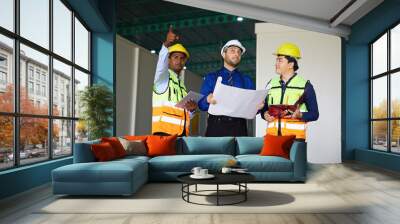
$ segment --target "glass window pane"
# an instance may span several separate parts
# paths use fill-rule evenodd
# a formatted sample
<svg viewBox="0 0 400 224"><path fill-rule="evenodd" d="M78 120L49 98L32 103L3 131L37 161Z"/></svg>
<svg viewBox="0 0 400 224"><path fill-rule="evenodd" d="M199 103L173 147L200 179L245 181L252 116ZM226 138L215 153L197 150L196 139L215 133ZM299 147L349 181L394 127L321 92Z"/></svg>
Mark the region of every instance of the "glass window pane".
<svg viewBox="0 0 400 224"><path fill-rule="evenodd" d="M47 115L48 113L49 98L48 95L48 64L49 58L48 56L22 44L21 43L20 72L20 107L21 113L30 114L34 114Z"/></svg>
<svg viewBox="0 0 400 224"><path fill-rule="evenodd" d="M75 17L75 63L79 65L84 68L89 70L89 33L79 20Z"/></svg>
<svg viewBox="0 0 400 224"><path fill-rule="evenodd" d="M391 152L393 152L400 153L400 120L395 120L391 121Z"/></svg>
<svg viewBox="0 0 400 224"><path fill-rule="evenodd" d="M14 130L13 122L13 118L10 116L0 116L0 166L0 170L3 169L7 168L12 167L14 163L13 148L13 128Z"/></svg>
<svg viewBox="0 0 400 224"><path fill-rule="evenodd" d="M14 27L13 29L14 24L13 20L14 14L14 8L13 4L14 0L1 0L0 3L0 26L7 29L11 31L14 31Z"/></svg>
<svg viewBox="0 0 400 224"><path fill-rule="evenodd" d="M387 34L385 34L374 43L373 42L372 49L373 47L372 57L373 63L372 61L373 73L374 76L378 74L380 74L387 71Z"/></svg>
<svg viewBox="0 0 400 224"><path fill-rule="evenodd" d="M69 155L73 154L72 153L72 121L70 120L53 120L53 136L52 134L53 140L53 157L59 157Z"/></svg>
<svg viewBox="0 0 400 224"><path fill-rule="evenodd" d="M394 69L400 67L400 24L391 30L391 69Z"/></svg>
<svg viewBox="0 0 400 224"><path fill-rule="evenodd" d="M399 90L400 82L400 72L398 72L396 73L391 75L391 116L394 117L400 118L400 88Z"/></svg>
<svg viewBox="0 0 400 224"><path fill-rule="evenodd" d="M53 19L54 17L53 24L53 51L69 60L72 60L71 56L72 46L71 40L72 38L72 24L71 20L72 16L72 12L59 0L53 0Z"/></svg>
<svg viewBox="0 0 400 224"><path fill-rule="evenodd" d="M25 164L32 163L48 159L49 158L48 147L48 119L39 118L21 117L20 120L20 164Z"/></svg>
<svg viewBox="0 0 400 224"><path fill-rule="evenodd" d="M59 61L54 59L53 62L53 115L65 117L72 117L72 83L71 66L65 64Z"/></svg>
<svg viewBox="0 0 400 224"><path fill-rule="evenodd" d="M373 90L372 95L373 113L372 118L387 118L387 78L386 76L375 79L374 78L372 85Z"/></svg>
<svg viewBox="0 0 400 224"><path fill-rule="evenodd" d="M387 151L387 121L373 121L372 124L372 135L373 145L373 149L384 151Z"/></svg>
<svg viewBox="0 0 400 224"><path fill-rule="evenodd" d="M49 0L34 0L36 1L28 0L20 0L20 32L22 36L31 41L45 48L48 48L49 42Z"/></svg>
<svg viewBox="0 0 400 224"><path fill-rule="evenodd" d="M13 40L2 35L0 35L0 112L14 112L14 88L13 57Z"/></svg>
<svg viewBox="0 0 400 224"><path fill-rule="evenodd" d="M88 141L88 130L86 122L83 120L77 120L79 121L75 121L75 143Z"/></svg>
<svg viewBox="0 0 400 224"><path fill-rule="evenodd" d="M80 100L80 96L81 92L85 89L85 87L89 86L89 75L80 71L80 70L75 69L75 117L80 117L81 113Z"/></svg>

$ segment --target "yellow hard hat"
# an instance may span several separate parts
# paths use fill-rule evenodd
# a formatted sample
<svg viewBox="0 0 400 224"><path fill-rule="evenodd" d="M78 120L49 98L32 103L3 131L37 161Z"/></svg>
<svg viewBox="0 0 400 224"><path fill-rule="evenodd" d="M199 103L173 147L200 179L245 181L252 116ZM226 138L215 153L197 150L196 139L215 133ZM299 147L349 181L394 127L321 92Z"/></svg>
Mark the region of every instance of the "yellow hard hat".
<svg viewBox="0 0 400 224"><path fill-rule="evenodd" d="M180 52L184 54L185 54L187 59L190 57L189 53L186 49L182 44L176 43L178 44L175 44L169 47L168 50L168 51L170 54L174 52Z"/></svg>
<svg viewBox="0 0 400 224"><path fill-rule="evenodd" d="M299 59L301 58L300 50L298 46L292 43L284 43L280 45L277 50L275 54L274 52L274 55L282 55L294 57L294 58Z"/></svg>

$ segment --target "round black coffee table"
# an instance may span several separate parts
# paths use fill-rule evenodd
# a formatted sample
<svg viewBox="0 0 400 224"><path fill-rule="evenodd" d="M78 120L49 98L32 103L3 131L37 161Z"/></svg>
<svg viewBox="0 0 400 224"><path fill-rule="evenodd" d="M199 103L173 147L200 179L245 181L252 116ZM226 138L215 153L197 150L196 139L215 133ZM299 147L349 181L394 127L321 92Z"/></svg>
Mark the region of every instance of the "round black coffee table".
<svg viewBox="0 0 400 224"><path fill-rule="evenodd" d="M190 203L202 205L217 205L217 206L238 204L247 200L247 193L249 190L246 184L255 180L255 178L253 175L246 173L231 173L225 174L219 173L213 174L215 177L211 179L194 179L190 177L191 173L187 174L178 175L177 180L182 183L182 199L187 202ZM190 200L190 196L216 197L216 204L209 204L197 203ZM234 196L241 196L239 200L229 203L221 203L221 197L231 197ZM217 189L213 190L198 190L196 185L215 185ZM234 185L238 186L237 190L228 190L220 189L220 185ZM196 186L194 191L190 191L190 186L194 186L192 185ZM215 194L205 194L210 192L215 192Z"/></svg>

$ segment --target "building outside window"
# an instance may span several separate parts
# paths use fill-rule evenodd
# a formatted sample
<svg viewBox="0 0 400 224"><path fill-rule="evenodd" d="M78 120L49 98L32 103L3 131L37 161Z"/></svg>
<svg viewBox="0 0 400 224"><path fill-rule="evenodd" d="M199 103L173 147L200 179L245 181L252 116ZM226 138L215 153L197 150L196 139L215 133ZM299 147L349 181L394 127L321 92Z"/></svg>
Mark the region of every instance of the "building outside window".
<svg viewBox="0 0 400 224"><path fill-rule="evenodd" d="M17 14L14 9L9 12L14 21L18 21L16 29L20 33L15 33L14 28L5 27L0 22L0 26L8 31L0 30L0 97L11 97L6 100L0 101L0 122L4 131L0 133L0 156L5 159L0 160L0 170L10 169L28 164L37 163L56 158L72 155L74 141L87 140L86 127L78 124L79 114L74 112L71 107L64 108L68 105L73 105L80 101L78 93L84 86L88 86L90 82L81 83L80 79L90 80L91 73L90 68L90 32L87 27L77 16L71 7L67 6L65 1L59 0L38 0L32 1L20 0ZM63 106L57 106L57 99L62 93ZM15 75L19 81L20 85L17 89L14 80ZM14 68L19 65L19 74L14 74ZM53 79L53 88L47 93L50 83ZM9 85L13 88L1 89L1 85ZM79 88L65 88L65 87L79 84ZM60 79L64 82L63 86L58 85ZM14 106L20 108L19 112L14 111ZM75 73L79 73L78 77L73 80ZM33 136L32 132L43 133ZM19 58L18 63L11 59ZM54 105L50 105L52 96ZM13 90L21 92L16 95ZM53 49L50 48L50 43L53 43ZM14 127L19 131L14 133ZM75 55L74 61L71 55ZM63 58L59 61L55 58ZM18 100L13 96L19 96ZM18 44L18 49L14 44ZM18 57L14 57L16 53Z"/></svg>
<svg viewBox="0 0 400 224"><path fill-rule="evenodd" d="M34 94L34 85L32 81L29 81L28 84L28 88L29 94Z"/></svg>
<svg viewBox="0 0 400 224"><path fill-rule="evenodd" d="M29 79L33 80L34 78L34 70L32 66L29 66L28 75L29 73Z"/></svg>
<svg viewBox="0 0 400 224"><path fill-rule="evenodd" d="M400 153L400 73L400 26L399 24L389 29L370 44L371 60L371 72L370 76L371 88L371 114L370 118L371 128L371 149L376 150L394 153Z"/></svg>

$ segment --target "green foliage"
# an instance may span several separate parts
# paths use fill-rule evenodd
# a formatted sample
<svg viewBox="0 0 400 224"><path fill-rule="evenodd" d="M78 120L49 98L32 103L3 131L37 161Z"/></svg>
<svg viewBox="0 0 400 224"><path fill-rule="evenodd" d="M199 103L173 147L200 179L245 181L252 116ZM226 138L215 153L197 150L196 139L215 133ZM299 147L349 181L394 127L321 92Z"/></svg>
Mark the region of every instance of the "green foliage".
<svg viewBox="0 0 400 224"><path fill-rule="evenodd" d="M112 126L112 120L111 120L113 112L113 97L112 92L105 86L100 84L96 84L85 88L80 94L80 106L83 110L82 111L82 117L87 125L89 133L89 140L95 139L108 136L110 134L106 131Z"/></svg>
<svg viewBox="0 0 400 224"><path fill-rule="evenodd" d="M382 138L386 138L387 134L387 122L385 121L376 121L375 123L374 121L373 129L374 137ZM382 100L377 107L373 107L373 118L388 118L387 105L387 100ZM400 100L398 99L393 99L391 102L391 117L394 118L399 118L400 116ZM392 132L391 130L392 139L397 141L397 139L400 139L400 122L395 120L391 122L392 127L391 125Z"/></svg>

